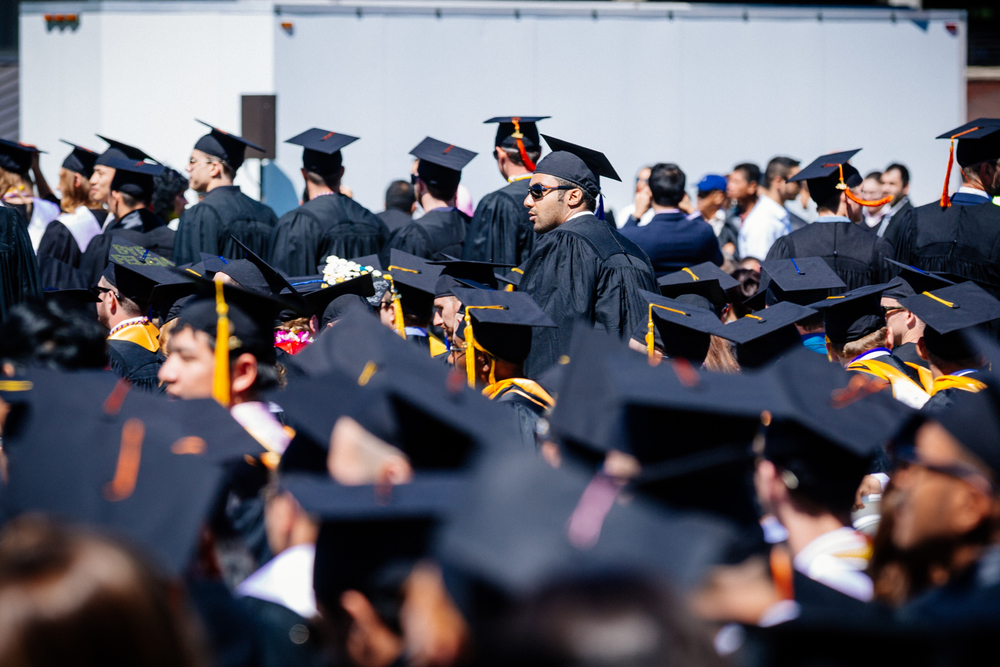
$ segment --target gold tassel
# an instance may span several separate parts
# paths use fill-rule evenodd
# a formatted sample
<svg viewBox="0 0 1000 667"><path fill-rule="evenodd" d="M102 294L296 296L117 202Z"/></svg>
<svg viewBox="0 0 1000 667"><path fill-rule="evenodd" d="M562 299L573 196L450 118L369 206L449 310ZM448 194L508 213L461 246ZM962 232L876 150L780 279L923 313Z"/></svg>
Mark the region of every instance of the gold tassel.
<svg viewBox="0 0 1000 667"><path fill-rule="evenodd" d="M466 343L465 350L465 357L468 388L475 388L475 350L476 348L473 333L470 311L471 309L467 306L464 320L466 325L464 334Z"/></svg>
<svg viewBox="0 0 1000 667"><path fill-rule="evenodd" d="M647 347L647 356L650 361L654 359L655 345L655 339L653 313L653 307L683 315L689 316L686 312L657 304L649 303L647 332L645 340Z"/></svg>
<svg viewBox="0 0 1000 667"><path fill-rule="evenodd" d="M213 385L213 398L223 406L228 408L230 401L229 344L230 334L230 324L228 316L228 306L225 301L224 294L224 284L216 281L216 302L217 324L215 352L215 369Z"/></svg>

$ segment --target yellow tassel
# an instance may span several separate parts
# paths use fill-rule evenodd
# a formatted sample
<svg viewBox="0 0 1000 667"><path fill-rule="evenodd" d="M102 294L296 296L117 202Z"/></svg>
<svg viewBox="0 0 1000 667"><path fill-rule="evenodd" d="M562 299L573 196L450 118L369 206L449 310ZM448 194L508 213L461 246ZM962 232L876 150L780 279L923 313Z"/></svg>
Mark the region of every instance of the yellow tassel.
<svg viewBox="0 0 1000 667"><path fill-rule="evenodd" d="M470 312L471 308L467 307L464 320L466 325L464 334L465 338L465 355L467 379L469 388L475 388L475 351L476 347L473 335L472 325Z"/></svg>
<svg viewBox="0 0 1000 667"><path fill-rule="evenodd" d="M229 408L230 399L229 347L230 331L230 324L228 316L228 306L224 299L224 284L218 281L215 285L216 289L216 302L217 324L215 354L215 369L213 387L213 397L223 406Z"/></svg>
<svg viewBox="0 0 1000 667"><path fill-rule="evenodd" d="M647 355L648 359L652 360L654 356L655 346L655 340L653 316L652 312L653 306L651 303L649 307L647 331L645 340L647 348Z"/></svg>
<svg viewBox="0 0 1000 667"><path fill-rule="evenodd" d="M392 300L394 308L394 326L398 335L405 339L406 335L402 308L401 303L401 297L393 283L392 292Z"/></svg>

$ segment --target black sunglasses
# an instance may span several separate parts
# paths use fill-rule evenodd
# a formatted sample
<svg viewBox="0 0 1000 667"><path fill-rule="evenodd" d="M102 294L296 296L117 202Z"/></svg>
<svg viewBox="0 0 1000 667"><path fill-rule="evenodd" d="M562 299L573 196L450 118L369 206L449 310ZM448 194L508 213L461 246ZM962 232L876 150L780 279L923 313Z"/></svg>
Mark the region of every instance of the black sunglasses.
<svg viewBox="0 0 1000 667"><path fill-rule="evenodd" d="M544 186L540 184L533 184L528 187L528 193L535 201L542 199L548 192L556 190L567 190L578 189L578 186L571 185L549 186Z"/></svg>
<svg viewBox="0 0 1000 667"><path fill-rule="evenodd" d="M416 185L419 178L419 176L415 174L411 174L410 177L411 184L415 186Z"/></svg>

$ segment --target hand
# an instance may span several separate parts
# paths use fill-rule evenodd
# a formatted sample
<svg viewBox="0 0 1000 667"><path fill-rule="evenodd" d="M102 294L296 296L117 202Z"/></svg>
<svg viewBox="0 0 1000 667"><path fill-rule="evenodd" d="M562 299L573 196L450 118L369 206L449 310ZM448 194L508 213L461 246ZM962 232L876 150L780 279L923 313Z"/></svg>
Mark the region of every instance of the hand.
<svg viewBox="0 0 1000 667"><path fill-rule="evenodd" d="M695 211L695 207L692 203L689 195L685 192L683 199L679 202L678 207L683 213L690 215Z"/></svg>
<svg viewBox="0 0 1000 667"><path fill-rule="evenodd" d="M643 185L636 193L634 201L635 209L633 216L638 220L650 209L652 197L650 189L648 185Z"/></svg>

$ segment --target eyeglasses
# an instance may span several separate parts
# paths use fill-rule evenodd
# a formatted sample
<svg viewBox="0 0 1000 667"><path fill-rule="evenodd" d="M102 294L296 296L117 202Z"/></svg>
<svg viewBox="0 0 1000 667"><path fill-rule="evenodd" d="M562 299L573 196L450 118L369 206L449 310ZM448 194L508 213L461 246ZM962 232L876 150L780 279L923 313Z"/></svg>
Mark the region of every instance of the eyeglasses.
<svg viewBox="0 0 1000 667"><path fill-rule="evenodd" d="M411 184L414 186L416 185L418 180L419 180L419 176L416 174L411 174L410 177Z"/></svg>
<svg viewBox="0 0 1000 667"><path fill-rule="evenodd" d="M100 299L105 293L113 293L115 289L111 288L106 288L99 286L95 285L90 288L92 292Z"/></svg>
<svg viewBox="0 0 1000 667"><path fill-rule="evenodd" d="M578 189L578 186L571 185L551 186L544 186L540 184L533 184L528 187L528 194L536 201L540 200L545 197L548 192L555 190L567 190Z"/></svg>
<svg viewBox="0 0 1000 667"><path fill-rule="evenodd" d="M904 307L900 306L881 306L884 316L886 317L893 312L901 310L908 310Z"/></svg>

